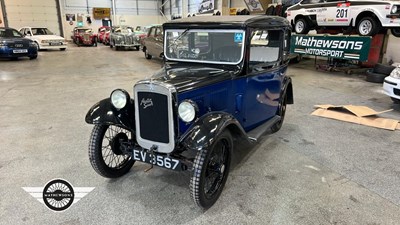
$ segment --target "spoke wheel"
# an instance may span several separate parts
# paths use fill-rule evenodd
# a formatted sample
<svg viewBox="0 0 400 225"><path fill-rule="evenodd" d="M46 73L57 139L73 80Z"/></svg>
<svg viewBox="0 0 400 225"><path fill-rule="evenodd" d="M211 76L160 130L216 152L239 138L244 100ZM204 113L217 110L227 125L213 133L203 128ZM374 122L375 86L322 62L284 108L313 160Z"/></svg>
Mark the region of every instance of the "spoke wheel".
<svg viewBox="0 0 400 225"><path fill-rule="evenodd" d="M226 182L229 173L233 144L231 135L228 130L220 134L210 149L199 151L194 161L194 170L190 182L190 186L191 196L197 205L205 209L209 208L216 202L220 195Z"/></svg>
<svg viewBox="0 0 400 225"><path fill-rule="evenodd" d="M95 125L92 132L89 145L89 158L92 166L96 172L105 177L110 178L114 178L119 177L123 175L129 171L135 161L128 155L124 155L121 149L121 143L132 139L132 133L129 131L117 126L111 125Z"/></svg>

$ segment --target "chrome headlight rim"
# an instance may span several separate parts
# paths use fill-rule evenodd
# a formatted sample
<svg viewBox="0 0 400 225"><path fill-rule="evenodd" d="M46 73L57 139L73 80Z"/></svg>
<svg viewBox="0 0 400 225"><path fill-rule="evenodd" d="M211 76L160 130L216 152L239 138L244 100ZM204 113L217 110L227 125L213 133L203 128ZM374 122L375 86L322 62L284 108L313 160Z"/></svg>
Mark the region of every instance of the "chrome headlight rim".
<svg viewBox="0 0 400 225"><path fill-rule="evenodd" d="M129 93L126 90L122 89L116 89L111 92L110 99L112 106L118 110L125 108L128 103L130 99Z"/></svg>
<svg viewBox="0 0 400 225"><path fill-rule="evenodd" d="M397 7L395 4L392 8L391 13L394 14L397 12Z"/></svg>
<svg viewBox="0 0 400 225"><path fill-rule="evenodd" d="M186 123L189 123L195 120L196 117L198 112L198 107L196 103L194 101L187 99L188 100L184 100L179 104L178 109L178 115L181 120Z"/></svg>

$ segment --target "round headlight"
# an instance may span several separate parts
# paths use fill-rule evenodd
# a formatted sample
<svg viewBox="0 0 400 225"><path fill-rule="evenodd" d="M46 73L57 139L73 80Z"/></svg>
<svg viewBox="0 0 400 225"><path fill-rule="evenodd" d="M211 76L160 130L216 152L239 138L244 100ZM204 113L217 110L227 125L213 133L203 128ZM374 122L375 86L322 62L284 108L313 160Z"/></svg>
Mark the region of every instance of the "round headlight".
<svg viewBox="0 0 400 225"><path fill-rule="evenodd" d="M397 12L397 6L393 6L391 12L393 14Z"/></svg>
<svg viewBox="0 0 400 225"><path fill-rule="evenodd" d="M113 106L117 109L121 109L125 107L129 99L129 95L125 90L117 89L118 90L114 90L111 94L111 102Z"/></svg>
<svg viewBox="0 0 400 225"><path fill-rule="evenodd" d="M197 107L194 102L188 101L183 101L178 107L178 114L179 116L183 121L188 123L189 122L193 121L196 115L196 109Z"/></svg>

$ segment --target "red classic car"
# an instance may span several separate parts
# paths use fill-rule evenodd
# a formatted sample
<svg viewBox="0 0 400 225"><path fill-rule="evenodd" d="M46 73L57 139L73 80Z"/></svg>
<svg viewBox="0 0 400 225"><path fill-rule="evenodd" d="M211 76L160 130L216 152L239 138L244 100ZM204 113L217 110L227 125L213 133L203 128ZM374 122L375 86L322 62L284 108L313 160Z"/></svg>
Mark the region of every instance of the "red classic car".
<svg viewBox="0 0 400 225"><path fill-rule="evenodd" d="M111 29L111 27L107 26L103 26L99 28L98 31L98 42L104 43L104 42L107 32L108 34Z"/></svg>
<svg viewBox="0 0 400 225"><path fill-rule="evenodd" d="M97 46L97 34L93 33L92 29L90 28L79 27L75 27L72 32L72 36L71 37L74 43L78 45L79 46L83 45L90 46Z"/></svg>

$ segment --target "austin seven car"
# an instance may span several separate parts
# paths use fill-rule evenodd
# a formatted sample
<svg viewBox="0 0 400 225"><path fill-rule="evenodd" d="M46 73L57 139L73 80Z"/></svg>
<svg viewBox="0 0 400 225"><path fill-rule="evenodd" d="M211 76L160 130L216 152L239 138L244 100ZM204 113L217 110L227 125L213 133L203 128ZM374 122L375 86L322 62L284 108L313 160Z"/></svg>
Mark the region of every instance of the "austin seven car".
<svg viewBox="0 0 400 225"><path fill-rule="evenodd" d="M231 163L238 141L242 142L255 143L268 133L276 132L281 129L285 117L286 105L294 103L291 77L286 75L289 58L291 26L285 18L273 16L261 15L257 16L213 16L192 17L169 21L163 24L165 65L150 77L136 82L130 90L117 88L106 98L93 105L86 115L86 122L94 125L89 142L89 159L94 170L99 174L107 178L117 178L127 173L136 162L149 164L149 168L156 166L172 170L185 172L190 174L189 192L191 197L198 206L204 209L211 207L218 199L227 181Z"/></svg>

